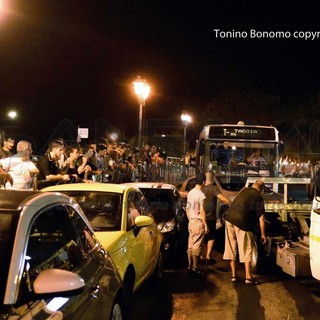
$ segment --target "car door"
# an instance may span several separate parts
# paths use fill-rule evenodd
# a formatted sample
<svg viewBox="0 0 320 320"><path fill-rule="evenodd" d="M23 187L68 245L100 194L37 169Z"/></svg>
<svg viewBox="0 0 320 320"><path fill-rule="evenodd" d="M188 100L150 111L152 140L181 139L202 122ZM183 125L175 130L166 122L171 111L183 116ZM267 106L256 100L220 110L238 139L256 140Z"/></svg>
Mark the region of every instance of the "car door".
<svg viewBox="0 0 320 320"><path fill-rule="evenodd" d="M64 297L59 296L29 304L30 312L34 319L46 318L47 314L51 314L53 319L59 319L63 317L65 319L109 319L109 313L113 302L110 298L109 289L114 277L111 264L107 265L107 261L104 252L98 244L90 230L74 208L63 205L55 205L43 210L33 222L29 236L27 240L27 255L26 272L27 276L21 284L21 290L22 294L28 295L26 288L32 288L33 281L41 271L49 268L62 269L74 272L84 279L86 285L84 290L80 293L74 296Z"/></svg>
<svg viewBox="0 0 320 320"><path fill-rule="evenodd" d="M147 272L149 273L152 272L157 261L161 243L161 235L157 228L157 224L154 222L154 223L147 227L145 227L145 231L149 237L150 244L147 249L146 247L148 258L149 263ZM146 200L144 196L140 191L138 194L139 204L141 209L142 215L148 216L152 218L153 220L154 221L154 217L153 217L150 209Z"/></svg>
<svg viewBox="0 0 320 320"><path fill-rule="evenodd" d="M153 260L156 253L155 246L156 235L155 230L156 226L154 224L151 226L139 228L135 228L131 225L129 219L128 222L127 228L128 234L128 243L130 243L131 252L131 256L135 266L136 272L137 282L139 282L150 274L152 267ZM132 203L140 215L148 215L147 204L144 198L141 193L135 190L129 192L128 197L127 203Z"/></svg>

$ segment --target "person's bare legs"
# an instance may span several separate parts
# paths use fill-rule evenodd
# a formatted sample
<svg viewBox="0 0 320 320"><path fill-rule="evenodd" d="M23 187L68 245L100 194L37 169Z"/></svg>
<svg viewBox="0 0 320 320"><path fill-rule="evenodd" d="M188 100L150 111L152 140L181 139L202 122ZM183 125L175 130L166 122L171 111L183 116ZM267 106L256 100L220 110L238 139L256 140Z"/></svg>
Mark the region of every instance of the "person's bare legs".
<svg viewBox="0 0 320 320"><path fill-rule="evenodd" d="M245 278L248 279L252 279L251 268L251 262L244 262L245 268Z"/></svg>
<svg viewBox="0 0 320 320"><path fill-rule="evenodd" d="M214 239L212 240L208 240L207 244L206 259L209 259L207 260L211 259L211 254L213 250L214 243Z"/></svg>
<svg viewBox="0 0 320 320"><path fill-rule="evenodd" d="M232 274L232 278L235 277L237 277L236 265L236 261L234 260L230 260L230 265Z"/></svg>
<svg viewBox="0 0 320 320"><path fill-rule="evenodd" d="M190 269L192 268L193 260L192 256L189 252L188 255L188 265Z"/></svg>
<svg viewBox="0 0 320 320"><path fill-rule="evenodd" d="M198 269L199 264L199 260L200 260L199 256L197 256L193 255L192 257L193 263L193 267L194 269Z"/></svg>

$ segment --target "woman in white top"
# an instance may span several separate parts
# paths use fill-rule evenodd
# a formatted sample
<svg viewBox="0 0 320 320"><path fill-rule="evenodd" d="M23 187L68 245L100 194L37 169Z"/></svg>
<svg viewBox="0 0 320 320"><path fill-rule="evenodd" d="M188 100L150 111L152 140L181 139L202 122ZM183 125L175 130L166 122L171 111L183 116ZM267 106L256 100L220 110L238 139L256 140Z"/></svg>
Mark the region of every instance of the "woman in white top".
<svg viewBox="0 0 320 320"><path fill-rule="evenodd" d="M39 171L35 165L30 159L32 152L31 144L27 141L22 140L18 142L17 147L17 152L14 156L3 159L0 160L0 166L2 167L3 171L7 173L12 177L13 181L12 186L8 181L5 185L6 188L19 189L31 189L32 179L34 175L39 173Z"/></svg>

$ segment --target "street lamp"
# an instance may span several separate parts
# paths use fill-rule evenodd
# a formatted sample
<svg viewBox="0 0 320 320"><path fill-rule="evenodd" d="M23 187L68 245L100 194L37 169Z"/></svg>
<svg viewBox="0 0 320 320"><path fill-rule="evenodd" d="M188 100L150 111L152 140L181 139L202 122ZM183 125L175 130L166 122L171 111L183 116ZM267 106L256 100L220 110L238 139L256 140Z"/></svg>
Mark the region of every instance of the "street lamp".
<svg viewBox="0 0 320 320"><path fill-rule="evenodd" d="M186 132L188 124L190 124L192 122L192 118L191 117L187 112L183 111L181 115L181 120L184 126L184 142L183 147L184 145L183 152L184 158L186 154Z"/></svg>
<svg viewBox="0 0 320 320"><path fill-rule="evenodd" d="M12 119L12 120L16 118L17 116L17 112L14 110L10 110L7 114L8 118Z"/></svg>
<svg viewBox="0 0 320 320"><path fill-rule="evenodd" d="M118 138L118 134L115 132L114 132L110 134L110 137L112 141L116 141Z"/></svg>
<svg viewBox="0 0 320 320"><path fill-rule="evenodd" d="M182 178L186 178L186 162L185 164L186 156L186 137L187 127L192 121L191 115L190 115L185 111L183 111L181 115L181 120L184 126L184 133L183 150L183 165Z"/></svg>
<svg viewBox="0 0 320 320"><path fill-rule="evenodd" d="M139 130L138 145L139 149L142 145L141 140L142 142L142 124L143 106L145 105L145 101L148 97L150 92L150 86L145 79L143 79L139 76L138 75L136 79L133 83L135 93L137 96L139 104Z"/></svg>

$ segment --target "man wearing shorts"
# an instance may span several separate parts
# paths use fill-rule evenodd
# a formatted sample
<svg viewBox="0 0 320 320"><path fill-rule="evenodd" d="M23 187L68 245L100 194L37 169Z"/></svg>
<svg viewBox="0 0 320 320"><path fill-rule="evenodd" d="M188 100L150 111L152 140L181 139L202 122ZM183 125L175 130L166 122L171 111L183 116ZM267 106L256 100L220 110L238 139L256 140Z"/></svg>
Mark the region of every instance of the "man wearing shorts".
<svg viewBox="0 0 320 320"><path fill-rule="evenodd" d="M205 175L201 173L196 175L195 182L196 184L194 188L188 193L186 210L188 219L189 220L188 227L189 234L188 243L188 271L194 274L200 274L202 273L198 266L199 265L200 255L205 233L208 231L205 213L203 205L204 204L205 196L201 189L202 186L205 180Z"/></svg>
<svg viewBox="0 0 320 320"><path fill-rule="evenodd" d="M243 188L236 197L232 203L226 217L225 251L223 257L226 260L230 260L232 275L231 281L234 282L238 281L236 266L236 262L237 250L239 250L239 261L245 265L245 283L249 285L255 285L260 283L253 279L251 269L253 243L255 231L259 225L261 233L261 240L264 244L266 240L265 234L264 205L264 201L261 195L264 187L264 181L258 180L253 184L252 188Z"/></svg>

